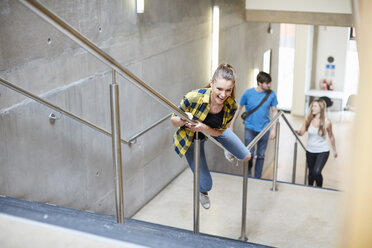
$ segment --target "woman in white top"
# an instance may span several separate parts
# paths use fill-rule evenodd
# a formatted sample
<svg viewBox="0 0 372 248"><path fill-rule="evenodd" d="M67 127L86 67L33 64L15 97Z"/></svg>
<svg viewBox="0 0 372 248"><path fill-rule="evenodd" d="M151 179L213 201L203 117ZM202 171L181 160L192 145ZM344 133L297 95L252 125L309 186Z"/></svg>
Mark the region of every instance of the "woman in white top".
<svg viewBox="0 0 372 248"><path fill-rule="evenodd" d="M332 124L330 120L326 118L325 113L326 109L326 105L325 100L317 99L312 102L310 106L310 110L306 119L300 130L296 130L296 133L301 136L307 131L308 133L308 139L306 151L306 158L309 171L308 181L309 185L313 186L315 181L317 187L322 187L323 182L323 178L321 172L329 156L330 150L326 136L327 132L333 149L333 155L335 159L337 157L337 153L335 143L335 139L332 130Z"/></svg>

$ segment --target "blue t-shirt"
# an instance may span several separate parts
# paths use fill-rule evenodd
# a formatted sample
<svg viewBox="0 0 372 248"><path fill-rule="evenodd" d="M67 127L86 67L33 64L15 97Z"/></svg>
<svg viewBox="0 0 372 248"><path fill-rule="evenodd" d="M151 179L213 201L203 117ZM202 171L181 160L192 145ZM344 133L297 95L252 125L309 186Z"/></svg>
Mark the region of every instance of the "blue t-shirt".
<svg viewBox="0 0 372 248"><path fill-rule="evenodd" d="M270 121L270 107L277 106L278 102L275 94L272 90L270 94L264 103L252 114L246 118L245 123L245 127L255 131L259 132L264 129L264 128ZM254 108L259 105L266 94L266 92L257 92L254 87L245 91L242 96L240 100L240 105L245 106L245 110L247 113Z"/></svg>

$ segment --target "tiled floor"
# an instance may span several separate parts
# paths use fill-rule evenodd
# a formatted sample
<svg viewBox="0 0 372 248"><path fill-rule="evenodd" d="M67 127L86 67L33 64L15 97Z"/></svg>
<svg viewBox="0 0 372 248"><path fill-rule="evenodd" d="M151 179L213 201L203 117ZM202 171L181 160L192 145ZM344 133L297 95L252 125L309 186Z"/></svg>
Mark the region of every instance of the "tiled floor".
<svg viewBox="0 0 372 248"><path fill-rule="evenodd" d="M279 247L337 247L340 202L343 195L342 191L337 191L280 183L278 192L269 191L272 185L271 181L253 179L249 179L248 189L247 234L250 242ZM213 173L214 186L210 194L212 205L210 210L201 209L200 216L200 232L237 239L241 233L242 183L241 177L217 173ZM193 226L193 177L191 172L187 169L163 191L137 213L133 218L146 221L192 230ZM353 113L346 112L341 114L337 112L330 112L328 117L332 120L339 158L333 159L332 152L323 172L325 187L342 190L344 186L343 179L347 170L349 155L350 140L352 136L352 127ZM278 176L278 181L290 181L292 172L293 137L289 134L289 130L285 131L282 124ZM304 167L299 166L304 162L304 153L299 150L296 183L303 183L304 175ZM295 129L299 129L304 119L289 116L290 121ZM271 178L272 169L270 168L264 173L265 177ZM306 146L306 137L301 138Z"/></svg>

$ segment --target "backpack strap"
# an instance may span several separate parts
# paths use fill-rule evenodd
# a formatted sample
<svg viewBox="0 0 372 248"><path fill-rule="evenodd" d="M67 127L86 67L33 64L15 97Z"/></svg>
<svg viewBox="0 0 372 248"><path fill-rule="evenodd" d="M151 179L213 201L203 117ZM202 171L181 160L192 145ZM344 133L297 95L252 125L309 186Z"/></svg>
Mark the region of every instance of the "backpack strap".
<svg viewBox="0 0 372 248"><path fill-rule="evenodd" d="M244 120L249 116L254 113L257 109L261 107L262 105L267 99L271 92L270 88L269 90L267 90L265 97L264 97L258 106L257 106L253 109L248 112L249 113L243 112L243 114L241 116L242 119Z"/></svg>

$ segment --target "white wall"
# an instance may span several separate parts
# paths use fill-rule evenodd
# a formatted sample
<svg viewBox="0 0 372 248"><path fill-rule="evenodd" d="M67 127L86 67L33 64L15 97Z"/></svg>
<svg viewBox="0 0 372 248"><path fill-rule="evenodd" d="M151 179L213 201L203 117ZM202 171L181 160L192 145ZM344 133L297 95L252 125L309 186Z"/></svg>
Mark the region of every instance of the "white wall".
<svg viewBox="0 0 372 248"><path fill-rule="evenodd" d="M335 91L343 91L344 87L345 71L346 54L347 50L348 38L349 31L347 27L341 27L319 26L318 41L315 82L315 88L318 89L320 88L320 82L324 80L326 76L325 73L326 64L328 64L327 59L330 55L336 60L331 64L335 65L334 73L334 77L332 79L333 86Z"/></svg>
<svg viewBox="0 0 372 248"><path fill-rule="evenodd" d="M311 12L332 13L352 14L351 1L349 0L311 0L313 1L305 0L259 0L261 1L253 0L246 0L246 9L259 10L267 10L288 11Z"/></svg>

